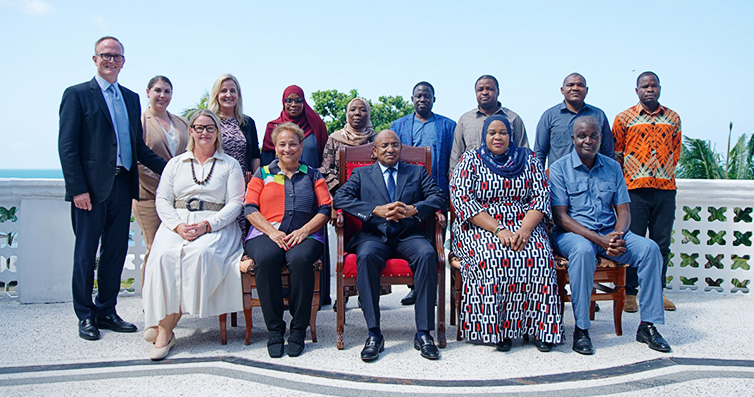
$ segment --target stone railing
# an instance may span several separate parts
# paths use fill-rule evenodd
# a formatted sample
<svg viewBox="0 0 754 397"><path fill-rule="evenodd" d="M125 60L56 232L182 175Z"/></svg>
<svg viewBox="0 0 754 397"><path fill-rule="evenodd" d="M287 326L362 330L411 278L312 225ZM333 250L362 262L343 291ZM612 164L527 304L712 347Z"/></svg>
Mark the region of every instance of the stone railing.
<svg viewBox="0 0 754 397"><path fill-rule="evenodd" d="M671 262L668 272L668 288L675 290L732 294L749 293L754 251L752 244L754 228L754 181L678 180L677 208L671 250ZM0 299L16 298L25 303L71 301L70 292L74 238L70 220L70 203L64 201L64 185L62 180L46 179L0 179ZM130 294L141 290L141 267L145 248L138 224L132 220L128 254L122 278L122 293Z"/></svg>
<svg viewBox="0 0 754 397"><path fill-rule="evenodd" d="M716 180L678 180L678 188L675 220L671 246L671 259L667 274L669 288L702 292L749 293L751 285L754 249L752 245L754 228L754 181Z"/></svg>

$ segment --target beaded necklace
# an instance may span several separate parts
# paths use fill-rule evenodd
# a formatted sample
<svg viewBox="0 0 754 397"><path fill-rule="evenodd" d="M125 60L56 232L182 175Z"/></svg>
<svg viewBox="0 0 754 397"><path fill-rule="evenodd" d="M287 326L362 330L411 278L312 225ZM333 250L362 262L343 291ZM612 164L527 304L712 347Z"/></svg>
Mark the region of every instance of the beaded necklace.
<svg viewBox="0 0 754 397"><path fill-rule="evenodd" d="M198 180L195 174L195 171L193 161L191 161L191 164L192 176L195 183L200 186L206 184L209 180L214 170L217 158L214 158L213 161L212 166L209 172L206 177L206 178L201 181Z"/></svg>

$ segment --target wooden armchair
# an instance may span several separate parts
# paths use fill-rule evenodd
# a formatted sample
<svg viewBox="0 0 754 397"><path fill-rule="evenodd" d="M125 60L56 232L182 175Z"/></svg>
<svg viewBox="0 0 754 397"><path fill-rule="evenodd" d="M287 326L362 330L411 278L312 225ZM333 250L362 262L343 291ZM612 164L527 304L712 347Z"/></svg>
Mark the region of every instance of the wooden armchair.
<svg viewBox="0 0 754 397"><path fill-rule="evenodd" d="M336 309L337 313L337 349L344 349L343 335L345 322L345 304L347 297L357 294L356 281L356 255L345 251L348 240L360 230L361 222L356 218L340 210L336 211L337 252L336 283L337 293ZM446 347L445 322L445 258L442 238L446 224L444 214L437 212L434 220L428 220L424 222L428 236L432 236L438 259L438 292L439 296L436 315L437 341L439 347ZM372 144L355 147L341 147L339 153L339 181L341 186L345 183L355 168L372 164L376 161L372 156ZM386 261L386 265L381 274L381 285L413 285L413 274L406 260L398 258L391 258ZM402 145L400 162L423 165L431 175L431 153L428 147L420 148Z"/></svg>
<svg viewBox="0 0 754 397"><path fill-rule="evenodd" d="M253 266L250 265L247 272L242 272L242 286L244 314L246 331L245 336L245 344L250 345L251 331L253 326L251 308L260 306L259 298L255 296L256 282ZM314 281L315 282L312 300L312 308L310 320L310 330L312 342L317 342L316 321L320 300L321 280L320 275L323 265L321 260L317 260L313 265L315 270ZM227 318L227 314L220 314L219 320L221 339L221 344L226 346L227 342L226 330ZM288 288L289 284L289 270L284 266L281 272L283 289ZM231 326L235 327L237 323L236 317L236 313L231 313ZM288 298L284 297L284 304L288 305ZM251 261L251 258L245 260Z"/></svg>

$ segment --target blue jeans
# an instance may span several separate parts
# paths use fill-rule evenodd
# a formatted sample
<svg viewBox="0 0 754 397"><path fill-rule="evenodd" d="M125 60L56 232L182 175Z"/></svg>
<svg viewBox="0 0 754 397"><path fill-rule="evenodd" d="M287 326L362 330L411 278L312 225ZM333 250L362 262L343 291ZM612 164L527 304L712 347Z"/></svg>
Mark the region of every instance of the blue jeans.
<svg viewBox="0 0 754 397"><path fill-rule="evenodd" d="M606 256L606 251L578 234L555 231L553 235L553 241L558 251L568 259L568 272L569 276L573 311L577 328L590 329L589 309L591 292L593 288L593 278L597 263L596 255ZM650 240L636 235L629 231L623 236L626 243L626 252L616 257L608 257L618 262L627 264L632 268L637 269L639 284L642 288L642 293L640 297L640 317L642 321L660 324L664 324L664 316L661 283L660 279L661 273L662 258L657 244ZM614 231L609 229L598 232L603 235Z"/></svg>

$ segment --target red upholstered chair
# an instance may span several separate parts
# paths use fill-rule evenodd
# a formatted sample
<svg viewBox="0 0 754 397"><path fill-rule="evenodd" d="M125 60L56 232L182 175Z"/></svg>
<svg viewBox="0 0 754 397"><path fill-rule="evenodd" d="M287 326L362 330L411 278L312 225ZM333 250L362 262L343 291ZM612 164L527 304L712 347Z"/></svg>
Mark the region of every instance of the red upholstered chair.
<svg viewBox="0 0 754 397"><path fill-rule="evenodd" d="M357 294L356 283L356 254L345 252L344 248L351 237L361 229L361 222L356 218L339 210L336 214L337 252L336 284L337 292L337 349L344 349L343 335L345 320L345 304L347 297ZM446 347L445 324L445 259L442 236L446 224L444 214L437 212L434 220L428 220L424 222L428 235L432 236L438 259L438 300L436 316L437 324L437 342L439 347ZM341 147L339 151L339 182L342 187L355 168L372 164L376 161L372 156L372 144L353 147ZM413 285L413 274L406 261L398 258L387 259L385 268L381 273L381 285ZM431 153L428 147L419 148L403 145L401 151L401 162L423 165L431 175Z"/></svg>

